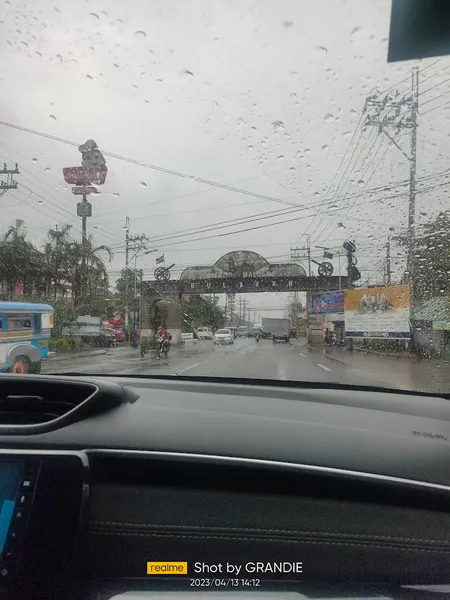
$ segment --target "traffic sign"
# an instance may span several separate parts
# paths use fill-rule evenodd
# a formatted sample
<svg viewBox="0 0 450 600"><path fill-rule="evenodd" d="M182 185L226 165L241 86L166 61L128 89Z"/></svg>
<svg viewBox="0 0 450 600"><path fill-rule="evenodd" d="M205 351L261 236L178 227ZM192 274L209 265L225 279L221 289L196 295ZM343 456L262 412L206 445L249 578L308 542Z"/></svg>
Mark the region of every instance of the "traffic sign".
<svg viewBox="0 0 450 600"><path fill-rule="evenodd" d="M76 195L87 195L94 194L98 193L98 190L94 187L91 186L87 187L76 187L72 188L72 193Z"/></svg>
<svg viewBox="0 0 450 600"><path fill-rule="evenodd" d="M92 215L92 204L88 202L81 202L77 203L77 215L80 217L91 217Z"/></svg>

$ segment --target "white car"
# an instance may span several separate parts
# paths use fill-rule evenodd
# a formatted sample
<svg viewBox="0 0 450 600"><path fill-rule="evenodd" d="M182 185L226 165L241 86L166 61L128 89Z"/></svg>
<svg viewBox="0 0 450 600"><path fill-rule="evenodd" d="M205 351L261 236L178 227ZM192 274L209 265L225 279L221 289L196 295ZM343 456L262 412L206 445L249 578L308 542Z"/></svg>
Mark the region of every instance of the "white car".
<svg viewBox="0 0 450 600"><path fill-rule="evenodd" d="M218 329L215 334L213 340L215 345L216 344L233 344L234 342L234 337L233 332L229 329Z"/></svg>
<svg viewBox="0 0 450 600"><path fill-rule="evenodd" d="M199 339L205 339L209 340L213 338L213 334L210 328L206 327L198 327L196 331L197 335Z"/></svg>

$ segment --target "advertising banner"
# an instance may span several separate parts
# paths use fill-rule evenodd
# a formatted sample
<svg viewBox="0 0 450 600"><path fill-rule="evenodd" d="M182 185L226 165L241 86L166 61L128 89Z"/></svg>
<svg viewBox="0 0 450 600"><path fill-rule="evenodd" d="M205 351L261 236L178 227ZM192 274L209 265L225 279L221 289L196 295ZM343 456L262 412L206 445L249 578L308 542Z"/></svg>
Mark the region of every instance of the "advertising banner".
<svg viewBox="0 0 450 600"><path fill-rule="evenodd" d="M344 298L345 324L345 336L351 338L369 338L410 339L410 289L408 284L397 285L346 290Z"/></svg>
<svg viewBox="0 0 450 600"><path fill-rule="evenodd" d="M334 291L332 292L326 292L310 293L310 299L309 314L317 315L324 314L329 314L344 313L344 291Z"/></svg>

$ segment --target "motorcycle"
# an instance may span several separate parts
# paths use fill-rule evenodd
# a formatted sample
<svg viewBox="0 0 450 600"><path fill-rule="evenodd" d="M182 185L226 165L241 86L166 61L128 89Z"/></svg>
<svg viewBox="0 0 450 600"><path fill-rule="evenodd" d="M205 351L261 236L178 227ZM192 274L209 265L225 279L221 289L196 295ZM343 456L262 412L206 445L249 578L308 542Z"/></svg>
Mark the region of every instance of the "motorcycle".
<svg viewBox="0 0 450 600"><path fill-rule="evenodd" d="M162 337L157 338L156 350L156 354L158 361L161 357L161 355L164 355L166 359L168 357L169 345L169 341Z"/></svg>
<svg viewBox="0 0 450 600"><path fill-rule="evenodd" d="M258 343L260 341L260 337L261 336L257 335L255 337L256 342Z"/></svg>

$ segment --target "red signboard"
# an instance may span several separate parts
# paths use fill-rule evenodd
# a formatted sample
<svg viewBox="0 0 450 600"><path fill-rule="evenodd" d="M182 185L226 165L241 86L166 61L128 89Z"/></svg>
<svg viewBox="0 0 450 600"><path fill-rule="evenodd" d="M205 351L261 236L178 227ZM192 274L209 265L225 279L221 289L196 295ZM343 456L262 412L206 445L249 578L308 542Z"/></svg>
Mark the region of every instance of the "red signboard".
<svg viewBox="0 0 450 600"><path fill-rule="evenodd" d="M107 171L107 167L104 165L94 169L90 169L83 167L68 167L63 169L64 178L66 183L74 185L84 185L95 184L100 185L105 183Z"/></svg>
<svg viewBox="0 0 450 600"><path fill-rule="evenodd" d="M98 193L98 190L94 187L76 187L72 188L72 193L76 195L88 195Z"/></svg>
<svg viewBox="0 0 450 600"><path fill-rule="evenodd" d="M123 319L119 317L120 318L112 318L108 319L108 323L109 325L118 326L122 326L123 324Z"/></svg>

